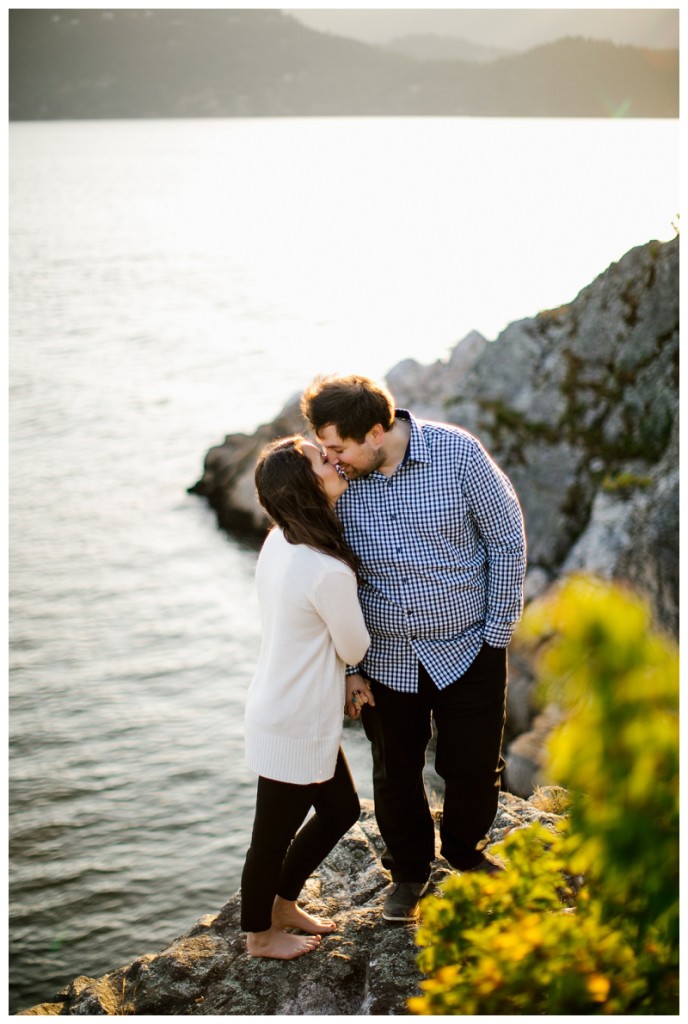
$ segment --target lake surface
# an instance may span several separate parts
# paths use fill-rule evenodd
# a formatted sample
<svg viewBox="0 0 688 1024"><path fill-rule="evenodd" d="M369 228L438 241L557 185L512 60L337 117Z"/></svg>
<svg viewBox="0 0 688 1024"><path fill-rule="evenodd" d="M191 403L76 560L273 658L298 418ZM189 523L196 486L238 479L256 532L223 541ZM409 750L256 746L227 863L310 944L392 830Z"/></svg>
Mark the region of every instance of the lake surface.
<svg viewBox="0 0 688 1024"><path fill-rule="evenodd" d="M213 514L185 489L200 476L205 451L231 431L250 431L270 418L318 372L362 372L378 378L403 358L434 361L473 328L493 340L507 323L569 301L612 261L651 238L668 239L678 207L678 122L402 118L35 123L10 125L10 1003L11 1012L47 998L77 974L97 975L163 946L205 913L216 911L236 889L251 826L255 780L243 766L242 713L260 641L253 581L256 552L217 531ZM346 729L345 744L362 796L371 796L368 747L358 725Z"/></svg>

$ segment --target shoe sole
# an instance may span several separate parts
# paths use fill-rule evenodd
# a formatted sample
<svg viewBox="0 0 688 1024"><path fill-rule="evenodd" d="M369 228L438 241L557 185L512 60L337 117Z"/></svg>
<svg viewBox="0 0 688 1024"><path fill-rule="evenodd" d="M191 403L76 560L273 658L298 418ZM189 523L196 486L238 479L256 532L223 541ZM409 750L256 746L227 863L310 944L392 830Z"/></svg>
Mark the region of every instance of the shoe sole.
<svg viewBox="0 0 688 1024"><path fill-rule="evenodd" d="M389 916L383 912L382 915L383 920L392 923L413 923L417 920L418 914L417 909L409 916L400 917L398 916Z"/></svg>

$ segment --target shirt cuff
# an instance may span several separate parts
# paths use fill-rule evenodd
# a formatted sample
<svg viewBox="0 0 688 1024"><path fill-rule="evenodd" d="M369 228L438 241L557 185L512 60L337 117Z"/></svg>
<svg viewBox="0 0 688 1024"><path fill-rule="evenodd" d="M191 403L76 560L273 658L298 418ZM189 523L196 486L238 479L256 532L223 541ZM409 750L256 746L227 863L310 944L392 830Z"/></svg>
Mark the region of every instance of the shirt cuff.
<svg viewBox="0 0 688 1024"><path fill-rule="evenodd" d="M347 677L354 674L360 674L360 666L353 666L347 665L345 673Z"/></svg>
<svg viewBox="0 0 688 1024"><path fill-rule="evenodd" d="M512 636L514 627L497 623L487 623L485 629L483 639L486 643L493 647L500 648L506 648L510 643Z"/></svg>

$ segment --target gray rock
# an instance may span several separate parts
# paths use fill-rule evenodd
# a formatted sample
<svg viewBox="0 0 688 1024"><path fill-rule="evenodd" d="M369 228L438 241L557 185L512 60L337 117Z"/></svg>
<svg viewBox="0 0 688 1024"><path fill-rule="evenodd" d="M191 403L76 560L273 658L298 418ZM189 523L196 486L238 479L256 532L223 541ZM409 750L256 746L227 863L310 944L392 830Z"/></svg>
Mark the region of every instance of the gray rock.
<svg viewBox="0 0 688 1024"><path fill-rule="evenodd" d="M511 793L517 796L528 796L547 781L544 776L545 756L545 745L552 731L562 720L562 711L554 705L548 705L534 720L530 729L516 738L507 749L506 756L508 783Z"/></svg>
<svg viewBox="0 0 688 1024"><path fill-rule="evenodd" d="M485 338L475 330L455 345L447 361L439 360L428 366L423 366L413 359L405 359L389 371L386 381L400 408L412 407L417 417L434 421L445 421L447 417L446 406L452 394L455 381L464 377L483 354L488 344Z"/></svg>
<svg viewBox="0 0 688 1024"><path fill-rule="evenodd" d="M529 729L534 715L537 709L532 705L531 696L534 685L534 678L532 666L526 652L517 644L512 644L508 654L508 680L506 710L505 741L507 743ZM519 795L529 795L519 790L511 790ZM510 783L507 788L511 789Z"/></svg>
<svg viewBox="0 0 688 1024"><path fill-rule="evenodd" d="M529 541L529 563L556 575L563 571L570 551L595 515L599 523L601 504L594 501L603 481L621 476L631 460L642 464L636 475L652 474L666 451L678 410L678 240L665 244L653 243L634 249L582 291L571 304L510 325L454 384L454 397L447 402L448 418L477 433L514 482L523 504ZM656 617L673 628L675 596L664 588L651 589ZM627 534L614 564L640 560L633 530ZM625 517L635 528L644 520L640 502L636 502L636 512ZM647 575L639 564L629 574L638 580ZM662 575L670 587L671 572Z"/></svg>
<svg viewBox="0 0 688 1024"><path fill-rule="evenodd" d="M215 510L220 526L229 531L246 535L263 536L268 526L268 520L257 501L254 479L255 462L263 446L278 438L304 432L306 427L299 409L300 395L294 395L270 424L261 425L253 435L235 434L226 436L223 444L210 449L205 457L203 476L187 491L206 498Z"/></svg>
<svg viewBox="0 0 688 1024"><path fill-rule="evenodd" d="M361 818L308 882L300 902L308 911L334 916L339 927L335 934L324 937L318 950L288 962L248 957L239 927L240 900L237 892L216 915L208 915L158 953L146 955L97 979L79 977L52 999L24 1011L22 1015L349 1015L380 1016L405 1015L407 998L418 993L422 976L416 964L415 927L384 924L380 912L389 877L379 862L383 847L370 802L364 800ZM510 831L536 820L552 828L561 818L548 810L541 794L529 802L503 793L490 837L494 844ZM438 886L451 870L443 860L437 863L432 880Z"/></svg>
<svg viewBox="0 0 688 1024"><path fill-rule="evenodd" d="M575 572L584 572L611 579L616 575L621 554L627 551L631 540L631 523L635 510L647 509L649 497L645 492L639 492L630 500L617 494L599 491L595 497L587 527L570 551L562 567L562 574L566 575Z"/></svg>
<svg viewBox="0 0 688 1024"><path fill-rule="evenodd" d="M527 570L524 585L524 602L528 603L542 595L548 587L551 582L551 578L547 572L541 568L535 566Z"/></svg>
<svg viewBox="0 0 688 1024"><path fill-rule="evenodd" d="M508 473L521 500L527 536L529 564L552 571L560 564L578 531L584 515L584 506L580 500L579 491L581 484L583 454L580 449L565 441L557 444L544 444L531 439L522 447L521 458Z"/></svg>
<svg viewBox="0 0 688 1024"><path fill-rule="evenodd" d="M636 501L631 508L628 521L628 532L632 540L619 554L614 575L648 598L652 610L661 609L660 623L672 636L677 637L679 629L679 499L679 420L676 414L669 445L663 457L651 476L645 501Z"/></svg>

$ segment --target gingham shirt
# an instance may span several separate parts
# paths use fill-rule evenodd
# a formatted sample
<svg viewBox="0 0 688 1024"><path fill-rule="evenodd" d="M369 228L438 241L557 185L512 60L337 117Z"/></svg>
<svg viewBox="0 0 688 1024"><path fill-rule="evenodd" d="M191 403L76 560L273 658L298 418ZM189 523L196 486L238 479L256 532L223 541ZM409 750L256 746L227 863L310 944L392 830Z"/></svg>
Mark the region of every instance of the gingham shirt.
<svg viewBox="0 0 688 1024"><path fill-rule="evenodd" d="M410 421L410 440L404 461L389 477L378 471L352 481L337 503L337 512L343 523L347 541L360 558L362 571L359 597L371 639L370 648L360 667L366 674L393 689L417 693L419 660L440 690L464 674L485 642L496 647L506 647L521 613L526 549L523 519L518 499L510 482L473 435L453 425L418 421L404 410L397 410L396 416Z"/></svg>

